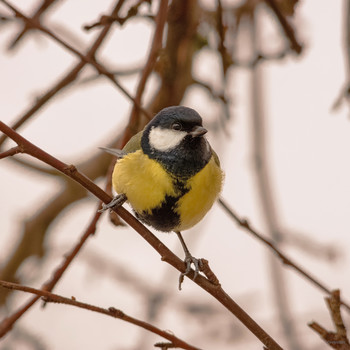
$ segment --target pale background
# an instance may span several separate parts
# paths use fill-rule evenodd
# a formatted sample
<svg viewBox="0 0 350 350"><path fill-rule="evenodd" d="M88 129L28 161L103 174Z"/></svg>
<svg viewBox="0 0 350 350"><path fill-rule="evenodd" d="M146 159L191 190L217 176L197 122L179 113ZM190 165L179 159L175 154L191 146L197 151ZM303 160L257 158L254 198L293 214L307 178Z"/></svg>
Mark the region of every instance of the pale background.
<svg viewBox="0 0 350 350"><path fill-rule="evenodd" d="M337 259L331 262L323 257L315 257L294 246L286 245L282 249L331 288L340 288L345 300L350 300L349 222L350 212L350 122L346 103L334 113L331 108L346 80L343 53L343 1L310 0L301 2L297 9L297 35L305 45L303 56L264 64L265 113L268 119L268 147L274 191L279 216L286 230L303 235L314 242L336 247L340 251ZM154 323L196 346L209 349L262 349L262 344L225 310L189 280L185 280L182 292L177 291L177 272L161 261L158 255L132 229L112 227L106 215L99 223L97 235L90 239L55 289L55 293L105 307L113 306L132 316L146 319L146 287L154 291L162 289L168 293L165 309ZM102 77L98 83L76 86L59 95L18 131L32 142L66 163L74 163L105 145L111 137L126 124L131 104ZM243 308L283 345L285 345L277 316L266 257L272 253L234 224L217 204L212 211L198 227L184 234L193 256L208 258L223 287ZM151 349L154 342L163 340L131 325L100 315L66 306L49 305L43 310L38 303L16 325L15 329L0 344L3 349L32 349L22 338L27 332L40 341L43 349ZM14 24L0 29L0 102L1 120L9 124L29 106L35 97L50 86L76 59L42 34L28 36L14 53L6 53L6 44L16 31ZM247 93L250 73L244 68L235 70L232 82L232 113L234 117L229 126L230 137L208 133L208 137L220 156L226 179L223 196L240 215L248 218L253 226L264 233L264 226L254 187L249 113L250 103ZM0 162L1 223L0 246L0 264L5 261L18 239L17 234L21 221L29 216L56 191L57 182L24 169L8 160ZM62 256L76 241L92 216L96 207L96 199L92 197L70 207L55 223L47 240L48 256L42 261L30 260L20 269L27 285L39 287L59 263ZM308 321L316 320L330 329L332 325L323 299L325 295L290 269L285 267L287 288L299 338L305 349L329 349L307 326ZM142 20L114 30L103 51L106 61L121 67L139 66L143 61L152 31L148 22ZM62 26L79 35L73 44L81 50L91 35L82 31L82 25L93 21L111 5L110 1L81 1L63 1L46 20L59 33ZM199 89L194 89L182 104L195 108L207 121L215 117L217 106ZM198 57L197 73L203 80L218 84L213 70L219 63L218 58L209 52ZM141 290L115 278L116 264L128 270L147 286ZM185 306L194 303L214 308L215 312L207 317L202 313L191 318L182 311ZM156 233L161 240L182 257L182 253L175 235ZM1 315L5 315L31 297L17 292ZM138 75L120 80L132 92L138 80ZM16 6L24 10L32 8L33 2L16 0ZM279 43L272 28L263 35L270 35L272 48ZM90 263L96 254L101 260L101 264ZM213 330L211 334L202 332L204 326ZM348 328L350 324L349 314L344 313ZM124 52L113 50L115 45Z"/></svg>

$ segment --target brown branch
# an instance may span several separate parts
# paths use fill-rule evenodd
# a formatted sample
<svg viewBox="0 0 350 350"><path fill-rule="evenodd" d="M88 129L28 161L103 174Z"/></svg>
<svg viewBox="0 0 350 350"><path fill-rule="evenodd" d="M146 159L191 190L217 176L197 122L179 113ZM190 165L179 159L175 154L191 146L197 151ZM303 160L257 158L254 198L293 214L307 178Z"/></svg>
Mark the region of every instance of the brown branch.
<svg viewBox="0 0 350 350"><path fill-rule="evenodd" d="M23 149L22 151L21 147L17 146L15 147L14 147L4 152L0 153L0 159L2 159L8 157L13 156L19 153L23 153Z"/></svg>
<svg viewBox="0 0 350 350"><path fill-rule="evenodd" d="M217 23L216 28L217 31L219 35L219 45L218 50L220 54L222 65L224 79L226 77L226 73L229 68L233 63L232 57L229 54L225 46L225 30L223 20L223 12L224 12L221 0L217 0L216 23Z"/></svg>
<svg viewBox="0 0 350 350"><path fill-rule="evenodd" d="M295 52L298 54L302 54L303 47L297 40L294 31L293 27L291 25L288 20L281 11L279 7L279 6L275 0L265 0L276 16L284 32L290 43L290 48Z"/></svg>
<svg viewBox="0 0 350 350"><path fill-rule="evenodd" d="M60 279L80 250L88 238L95 233L96 229L96 225L101 215L97 210L94 216L87 228L78 242L74 247L70 253L66 254L64 260L60 266L56 268L50 279L44 283L41 287L42 291L51 291ZM40 297L36 296L31 299L10 316L4 319L0 324L0 338L10 331L15 322L36 303L36 302Z"/></svg>
<svg viewBox="0 0 350 350"><path fill-rule="evenodd" d="M107 205L112 199L110 196L80 172L72 165L69 166L31 143L6 125L0 121L0 130L22 147L24 152L52 166L77 182ZM195 274L192 268L186 276L210 294L233 314L267 347L271 350L280 350L282 349L272 337L268 334L235 302L231 298L221 287L212 283L202 275L199 275L194 279ZM184 273L186 269L184 262L180 259L171 251L150 231L123 207L112 209L125 221L143 238L158 252L162 260L166 262L178 270L179 272ZM0 335L7 333L1 332L1 323L0 325Z"/></svg>
<svg viewBox="0 0 350 350"><path fill-rule="evenodd" d="M2 2L10 8L15 14L18 17L24 21L30 23L35 28L47 34L54 40L67 49L79 57L81 61L61 80L51 89L40 98L31 109L30 109L12 125L12 129L16 129L20 126L36 112L58 92L75 80L82 69L87 64L91 64L98 72L100 74L106 77L121 91L132 101L136 104L140 111L142 111L147 117L151 118L150 114L140 106L121 84L117 80L113 74L108 71L105 67L96 61L95 56L98 49L101 45L109 31L112 24L110 23L105 26L98 37L85 55L81 53L73 47L57 36L48 29L42 26L40 23L29 18L16 8L11 5L7 0L0 0ZM122 5L125 0L119 0L112 12L112 16L118 13ZM0 146L5 141L6 137L3 135L0 139Z"/></svg>
<svg viewBox="0 0 350 350"><path fill-rule="evenodd" d="M119 23L121 25L125 24L126 21L135 16L138 14L138 10L141 4L146 3L146 2L150 4L151 4L151 0L139 0L138 2L129 9L127 14L125 17L121 17L117 15L113 16L106 15L102 15L98 21L90 25L85 25L83 28L88 31L92 29L102 25L111 24L115 22Z"/></svg>
<svg viewBox="0 0 350 350"><path fill-rule="evenodd" d="M258 199L262 212L263 218L267 228L268 233L277 248L281 240L279 217L271 179L267 146L267 135L266 131L267 121L264 103L264 85L263 70L261 65L254 65L250 73L251 78L250 83L251 117L251 138L253 154L254 176ZM276 260L269 256L268 262L278 317L278 322L281 324L283 332L290 350L301 350L301 345L297 335L295 323L291 315L291 309L289 296L284 269L276 263ZM250 23L250 27L252 51L253 57L257 57L260 53L261 40L260 35L262 28L257 17L257 11L253 11Z"/></svg>
<svg viewBox="0 0 350 350"><path fill-rule="evenodd" d="M43 0L41 4L35 12L31 18L35 21L40 21L40 20L42 16L54 3L58 1L59 0ZM9 45L9 49L13 49L28 32L31 28L27 25L25 25L23 29L17 34L16 34L15 38L11 40L11 44Z"/></svg>
<svg viewBox="0 0 350 350"><path fill-rule="evenodd" d="M146 63L143 70L137 89L133 107L129 120L129 122L125 130L121 146L123 147L132 136L142 128L139 122L139 110L138 106L141 105L141 101L142 97L146 84L147 80L149 76L153 70L160 50L162 46L162 42L165 23L166 23L168 8L168 0L161 0L159 5L159 9L156 18L156 23L155 32L152 43L149 55Z"/></svg>
<svg viewBox="0 0 350 350"><path fill-rule="evenodd" d="M327 287L321 282L314 277L303 268L289 258L274 245L272 241L265 237L250 225L250 223L245 219L241 218L233 211L222 197L218 201L220 205L224 208L226 212L236 223L242 227L260 241L262 242L278 256L282 262L284 264L292 268L296 271L307 280L317 287L331 296L332 292L330 288ZM350 312L350 305L344 301L340 301L343 306Z"/></svg>
<svg viewBox="0 0 350 350"><path fill-rule="evenodd" d="M162 69L160 73L161 85L155 99L150 103L149 110L154 113L167 106L180 104L187 87L191 84L191 73L193 57L198 48L193 41L196 36L198 7L195 2L188 2L176 1L171 4L170 16L167 34L167 45L157 63L165 60L166 64L161 63ZM63 189L37 210L34 216L25 222L20 233L21 239L8 260L0 272L0 279L11 281L16 281L14 277L16 272L25 259L33 254L41 258L45 253L43 243L48 227L57 217L59 213L69 205L85 197L87 193L81 186L67 178ZM111 163L111 156L101 152L92 156L87 160L78 164L78 168L92 180L106 175L108 167ZM120 147L119 135L111 142L106 142L111 147ZM7 293L1 293L0 298L0 303L3 303ZM115 134L120 135L120 131L116 130Z"/></svg>
<svg viewBox="0 0 350 350"><path fill-rule="evenodd" d="M343 20L344 22L343 27L344 33L343 37L344 55L345 71L345 75L346 81L344 85L341 89L337 98L333 103L332 107L332 111L338 110L341 106L343 102L349 101L350 89L350 1L344 1L345 8L343 11L345 17Z"/></svg>
<svg viewBox="0 0 350 350"><path fill-rule="evenodd" d="M322 339L333 349L346 350L350 350L350 343L347 337L347 332L341 315L340 308L341 303L340 298L340 290L335 290L331 292L331 296L326 298L327 305L329 309L336 332L328 331L323 327L316 322L309 323L309 327L319 334Z"/></svg>
<svg viewBox="0 0 350 350"><path fill-rule="evenodd" d="M43 242L47 228L53 220L66 206L86 196L86 191L75 183L67 178L65 189L61 192L41 209L36 212L35 217L25 222L22 235L22 239L9 260L2 269L0 274L3 279L12 280L18 268L25 258L31 255L36 255L40 257L43 255ZM74 81L85 64L84 62L79 62L64 78L41 98L37 102L34 106L16 121L13 128L17 128L27 120L59 91L73 81ZM93 179L102 175L110 162L110 156L102 154L93 157L88 161L81 164L81 169ZM98 49L103 42L107 35L111 26L105 26L100 33L87 52L86 57L94 57ZM117 0L111 14L118 13L124 1L125 0ZM0 303L3 303L6 293L0 293ZM5 134L0 137L0 144L5 141L7 136Z"/></svg>
<svg viewBox="0 0 350 350"><path fill-rule="evenodd" d="M108 309L78 301L74 297L68 298L49 292L45 290L41 290L21 285L0 280L0 285L5 288L22 291L28 293L35 294L37 299L42 298L46 302L70 305L72 306L113 317L137 326L162 337L170 341L175 347L190 350L199 350L199 348L192 346L169 332L160 329L148 323L130 316L126 314L122 311L113 307L109 307Z"/></svg>
<svg viewBox="0 0 350 350"><path fill-rule="evenodd" d="M146 116L150 117L149 113L140 106L139 104L129 93L117 80L114 75L107 70L104 66L96 61L95 55L85 55L81 53L71 45L60 38L55 34L47 28L42 25L38 22L31 19L26 16L20 11L12 5L6 0L0 0L2 2L12 10L18 18L22 19L24 22L29 23L32 27L37 29L41 31L46 34L59 44L74 54L79 57L80 60L86 64L90 64L102 75L106 76L113 84L117 86L119 90L123 92ZM108 28L113 24L107 22L105 29Z"/></svg>

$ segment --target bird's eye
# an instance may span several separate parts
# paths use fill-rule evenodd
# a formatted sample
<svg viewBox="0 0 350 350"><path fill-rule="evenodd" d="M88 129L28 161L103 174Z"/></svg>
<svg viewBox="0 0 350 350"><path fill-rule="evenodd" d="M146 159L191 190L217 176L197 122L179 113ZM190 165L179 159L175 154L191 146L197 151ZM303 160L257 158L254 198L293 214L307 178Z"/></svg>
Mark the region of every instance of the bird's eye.
<svg viewBox="0 0 350 350"><path fill-rule="evenodd" d="M181 130L182 128L181 124L178 122L174 122L172 125L172 129L175 130Z"/></svg>

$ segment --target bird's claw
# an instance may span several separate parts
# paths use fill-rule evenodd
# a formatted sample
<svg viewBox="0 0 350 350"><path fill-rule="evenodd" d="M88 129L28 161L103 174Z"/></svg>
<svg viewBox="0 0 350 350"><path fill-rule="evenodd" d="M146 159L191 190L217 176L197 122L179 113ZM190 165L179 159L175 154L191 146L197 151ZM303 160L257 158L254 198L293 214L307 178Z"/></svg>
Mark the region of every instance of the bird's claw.
<svg viewBox="0 0 350 350"><path fill-rule="evenodd" d="M102 213L107 210L110 209L123 205L127 198L125 194L120 194L115 197L114 197L112 201L107 204L103 203L102 204L102 208L97 211L101 213Z"/></svg>
<svg viewBox="0 0 350 350"><path fill-rule="evenodd" d="M202 260L194 257L190 254L186 254L186 256L184 260L184 262L186 266L186 270L180 274L179 281L179 290L181 290L181 286L185 276L191 271L191 267L193 263L194 267L194 275L193 280L195 280L201 270L202 262Z"/></svg>

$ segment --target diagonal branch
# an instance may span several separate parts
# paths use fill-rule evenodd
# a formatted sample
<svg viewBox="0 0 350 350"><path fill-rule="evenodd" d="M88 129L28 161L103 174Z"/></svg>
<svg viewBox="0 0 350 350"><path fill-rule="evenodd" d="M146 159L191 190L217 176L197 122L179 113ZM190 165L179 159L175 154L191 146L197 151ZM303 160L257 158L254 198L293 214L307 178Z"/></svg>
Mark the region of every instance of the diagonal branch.
<svg viewBox="0 0 350 350"><path fill-rule="evenodd" d="M279 257L282 263L292 268L296 271L307 280L326 293L331 296L332 292L330 288L326 287L324 284L314 277L303 268L295 262L293 261L277 248L272 241L266 238L250 225L250 223L245 219L239 217L229 206L223 198L219 198L218 202L223 208L226 212L235 222L246 230L256 238L263 243ZM350 305L341 299L340 303L350 312Z"/></svg>
<svg viewBox="0 0 350 350"><path fill-rule="evenodd" d="M38 22L30 18L29 18L16 8L10 4L7 0L0 0L14 12L16 16L23 20L25 23L29 23L33 27L45 33L62 46L79 57L81 61L61 80L51 89L40 98L31 109L30 109L12 126L15 130L20 126L36 112L57 93L72 82L75 81L82 68L87 64L91 64L97 71L101 75L105 76L137 106L139 110L143 112L149 119L151 118L150 114L144 109L140 105L118 81L112 73L107 70L104 66L96 61L95 56L98 49L101 45L109 31L113 23L107 23L94 43L85 55L81 53L71 45L67 43ZM125 0L119 0L112 12L112 15L116 15L120 9ZM0 146L5 141L6 137L2 136L0 139Z"/></svg>
<svg viewBox="0 0 350 350"><path fill-rule="evenodd" d="M293 27L291 25L288 20L281 11L278 4L277 4L276 0L265 0L266 2L270 7L276 16L288 39L290 43L290 47L295 53L300 54L302 53L303 48L301 44L297 41L294 31Z"/></svg>
<svg viewBox="0 0 350 350"><path fill-rule="evenodd" d="M331 296L326 298L326 300L332 319L336 332L328 331L323 327L316 322L309 323L309 327L319 334L322 339L333 349L346 350L350 350L350 343L347 334L346 328L343 321L340 310L340 304L341 306L340 297L340 290L335 290L331 292Z"/></svg>
<svg viewBox="0 0 350 350"><path fill-rule="evenodd" d="M1 153L0 154L0 159L2 159L8 157L13 156L19 153L22 153L23 151L20 146L16 146L8 150Z"/></svg>
<svg viewBox="0 0 350 350"><path fill-rule="evenodd" d="M21 285L0 280L0 285L5 288L22 291L28 293L34 294L37 299L43 298L45 302L64 304L95 312L109 316L132 324L142 328L160 336L170 341L175 347L190 350L200 350L200 349L189 344L180 339L169 332L160 329L148 323L130 316L126 314L122 311L113 307L109 307L108 309L78 301L73 297L69 298L54 294L45 290L41 290Z"/></svg>
<svg viewBox="0 0 350 350"><path fill-rule="evenodd" d="M39 23L39 22L29 18L16 8L12 5L6 0L0 0L2 2L12 10L18 18L22 19L24 22L29 23L32 27L37 29L41 31L46 34L59 44L74 54L79 57L80 60L86 64L91 64L98 72L100 74L105 76L115 85L144 113L149 117L149 113L141 107L138 103L129 93L117 80L114 75L105 68L102 64L98 63L93 55L85 55L81 53L71 45L60 38L50 30ZM109 28L113 23L107 23L105 28Z"/></svg>
<svg viewBox="0 0 350 350"><path fill-rule="evenodd" d="M106 204L110 202L112 198L83 174L78 171L73 165L68 165L39 148L20 135L0 121L0 130L13 140L24 149L24 152L52 166L69 177L77 182L96 197ZM235 316L270 350L282 350L281 346L252 319L224 290L220 285L214 284L203 276L199 275L195 278L194 270L192 269L186 276L210 294ZM184 262L180 259L171 251L148 229L123 207L112 209L158 252L162 260L166 262L178 270L179 272L184 273L186 269ZM1 331L1 323L0 325L0 335L7 334Z"/></svg>
<svg viewBox="0 0 350 350"><path fill-rule="evenodd" d="M140 128L139 124L139 110L138 106L141 105L141 101L144 90L149 76L153 70L160 50L162 46L162 42L164 29L167 17L168 7L168 0L161 0L155 22L156 22L155 32L152 43L149 55L147 61L145 65L136 91L135 102L132 109L128 124L124 133L122 142L122 146L124 146L131 136L138 132Z"/></svg>
<svg viewBox="0 0 350 350"><path fill-rule="evenodd" d="M102 214L97 211L94 216L87 228L78 242L74 247L70 253L65 255L65 258L61 265L57 267L52 276L49 280L44 283L41 287L42 291L51 291L60 279L68 267L79 252L85 243L88 238L95 233L97 223ZM10 316L4 319L0 324L0 338L12 329L13 324L41 298L39 296L35 296L26 303Z"/></svg>
<svg viewBox="0 0 350 350"><path fill-rule="evenodd" d="M40 19L45 12L53 5L58 1L56 0L43 0L41 4L35 12L32 17L32 19L36 21L40 21ZM9 49L14 49L18 44L23 37L28 33L31 28L27 25L25 25L23 29L12 39L10 45L9 44Z"/></svg>

